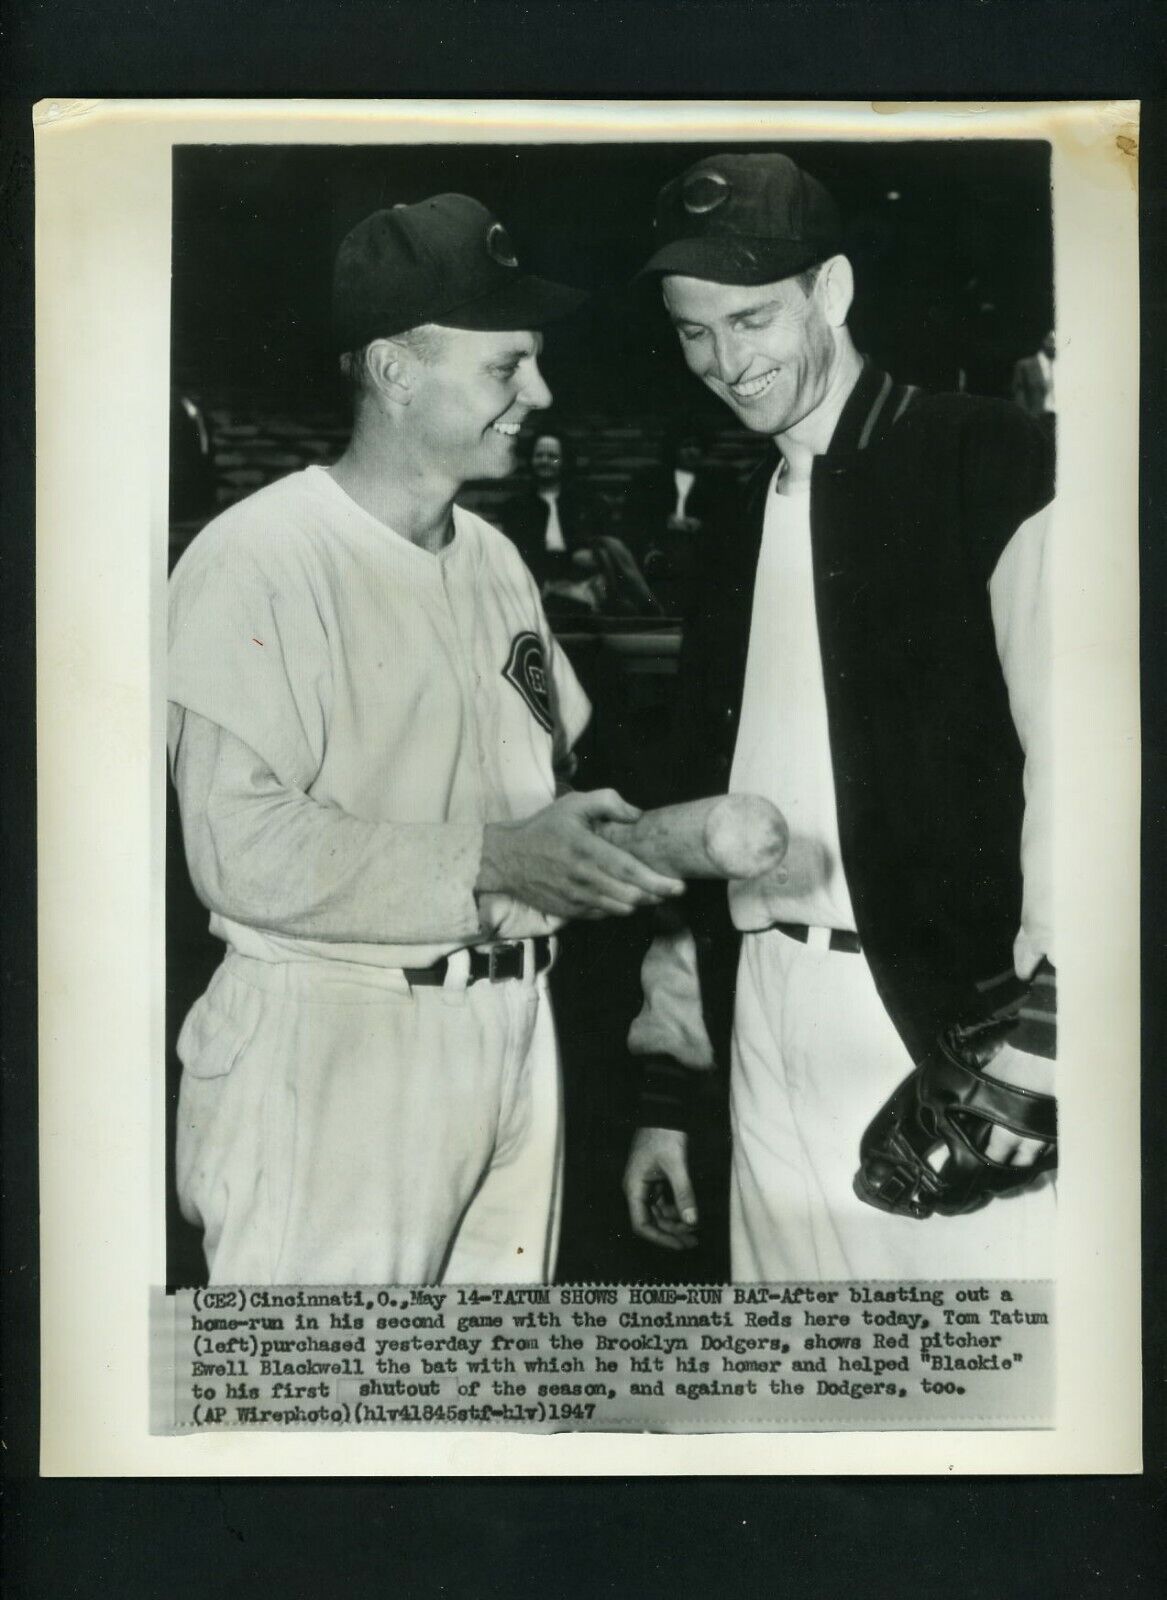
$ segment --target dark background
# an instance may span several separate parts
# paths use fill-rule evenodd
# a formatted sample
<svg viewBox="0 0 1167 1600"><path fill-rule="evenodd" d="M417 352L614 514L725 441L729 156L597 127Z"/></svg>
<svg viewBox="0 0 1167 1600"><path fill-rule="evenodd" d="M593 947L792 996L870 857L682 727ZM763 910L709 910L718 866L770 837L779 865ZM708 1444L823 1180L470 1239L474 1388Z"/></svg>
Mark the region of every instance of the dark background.
<svg viewBox="0 0 1167 1600"><path fill-rule="evenodd" d="M1161 1593L1163 1578L1163 1150L1167 1143L1162 1091L1165 910L1163 716L1167 684L1162 618L1167 484L1162 447L1167 229L1167 11L1150 0L852 0L684 5L675 0L465 3L458 0L332 0L332 4L157 0L147 9L118 0L27 0L6 7L0 67L5 295L0 311L5 377L0 386L5 511L0 521L0 705L4 710L2 992L4 1382L2 1400L6 1583L10 1593L39 1600L252 1594L273 1581L293 1600L333 1594L502 1597L531 1592L549 1595L697 1597L794 1591L801 1600L834 1600L855 1594L947 1600L1099 1600ZM1148 1475L1142 1478L952 1479L697 1478L588 1480L38 1482L35 844L31 101L64 92L133 95L574 95L582 97L863 98L874 90L887 97L1062 99L1141 95L1142 363L1144 930L1146 1409Z"/></svg>
<svg viewBox="0 0 1167 1600"><path fill-rule="evenodd" d="M654 198L662 183L720 144L451 145L183 147L174 154L172 376L175 392L200 404L214 449L213 505L220 508L289 470L337 455L347 435L349 408L329 339L328 306L332 259L343 235L370 210L457 187L477 196L506 220L525 268L583 287L592 297L580 313L549 331L543 366L555 395L554 422L572 438L582 475L616 519L631 475L656 461L663 429L680 414L710 431L710 467L742 473L762 449L685 369L654 284L632 282L649 249ZM820 143L785 146L837 194L858 279L851 324L860 348L903 381L1005 396L1016 358L1033 352L1053 322L1048 146L1043 142L936 141L893 144ZM490 518L517 486L515 479L469 486L464 502ZM184 493L175 492L170 552L174 559L200 526Z"/></svg>
<svg viewBox="0 0 1167 1600"><path fill-rule="evenodd" d="M624 289L649 254L653 203L659 186L705 154L763 145L664 144L320 147L182 147L175 154L173 342L175 381L181 386L284 387L293 394L333 393L326 316L332 259L344 233L372 210L450 190L472 194L505 220L524 268L598 292L597 303L555 342L549 373L560 407L655 412L681 364L651 288L641 296ZM863 144L826 143L780 145L830 188L843 212L860 290L851 323L859 346L903 380L954 389L961 366L977 391L1005 393L1013 360L1032 351L1053 322L1048 147L1042 142L930 142Z"/></svg>
<svg viewBox="0 0 1167 1600"><path fill-rule="evenodd" d="M828 185L840 207L858 284L851 326L861 349L903 381L1005 395L1015 359L1032 352L1053 322L1051 206L1048 143L987 141L759 145L311 146L181 147L174 156L172 380L202 406L212 440L218 506L343 447L349 409L329 343L327 313L332 259L343 235L373 209L453 189L474 195L505 220L524 268L595 291L586 311L549 335L544 365L559 418L576 440L583 475L617 508L630 474L653 460L664 423L680 408L705 415L718 463L743 472L760 448L686 371L654 284L629 286L648 253L654 199L661 185L704 155L726 149L782 148ZM642 918L568 929L552 981L563 1056L566 1103L565 1212L558 1281L726 1280L727 1140L724 1081L712 1078L693 1152L703 1218L699 1251L684 1256L645 1246L630 1236L619 1181L634 1122L635 1073L623 1043L639 1001L638 970L652 925ZM560 635L596 708L576 784L585 788L613 785L638 805L661 800L677 630L645 629L631 642L623 625L613 638L569 632ZM179 1069L172 1045L185 1012L202 991L221 953L186 880L173 802L168 826L168 1133L172 1146ZM170 1198L170 1285L204 1281L201 1249ZM461 498L488 517L507 484L472 485ZM186 518L172 526L172 557L189 541L201 519Z"/></svg>

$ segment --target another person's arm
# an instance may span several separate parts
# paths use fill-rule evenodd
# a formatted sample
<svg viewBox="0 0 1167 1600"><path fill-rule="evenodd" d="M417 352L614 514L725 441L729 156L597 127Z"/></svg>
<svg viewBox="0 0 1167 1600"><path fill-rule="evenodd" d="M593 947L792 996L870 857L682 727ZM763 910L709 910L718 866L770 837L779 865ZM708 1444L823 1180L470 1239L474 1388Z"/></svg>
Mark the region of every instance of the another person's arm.
<svg viewBox="0 0 1167 1600"><path fill-rule="evenodd" d="M625 1170L624 1189L634 1233L648 1241L672 1250L689 1249L696 1243L698 1208L688 1166L688 1128L695 1072L712 1070L714 1057L703 1016L694 937L688 927L656 937L645 958L641 974L643 1005L629 1032L628 1049L641 1065L640 1127L634 1136Z"/></svg>
<svg viewBox="0 0 1167 1600"><path fill-rule="evenodd" d="M989 1067L991 1075L1017 1087L1052 1094L1055 1086L1056 1028L1056 948L1054 932L1052 866L1053 808L1052 743L1052 664L1049 569L1053 505L1024 521L1006 546L991 576L989 594L997 646L1015 725L1025 758L1024 777L1025 811L1020 844L1023 876L1022 917L1013 952L1017 976L1031 985L1012 1043L1004 1045ZM1032 1161L1035 1148L998 1130L989 1151L997 1160Z"/></svg>

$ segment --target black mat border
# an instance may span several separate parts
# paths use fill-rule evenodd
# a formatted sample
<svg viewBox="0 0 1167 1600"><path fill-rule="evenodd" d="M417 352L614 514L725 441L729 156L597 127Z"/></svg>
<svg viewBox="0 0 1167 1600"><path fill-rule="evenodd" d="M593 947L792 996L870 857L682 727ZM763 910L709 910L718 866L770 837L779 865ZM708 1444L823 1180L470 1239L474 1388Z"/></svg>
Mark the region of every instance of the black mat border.
<svg viewBox="0 0 1167 1600"><path fill-rule="evenodd" d="M1165 41L1164 13L1149 4L1035 0L752 4L467 1L408 5L392 0L124 5L23 2L5 7L3 74L3 492L0 543L0 702L3 707L3 947L0 953L0 1083L4 1094L3 1187L5 1567L12 1596L236 1594L275 1581L282 1596L398 1591L412 1595L689 1595L792 1590L802 1600L855 1594L967 1597L1151 1594L1162 1579L1164 1262L1161 1225L1146 1230L1147 1474L1131 1479L806 1479L54 1482L36 1480L35 986L31 297L31 102L52 95L808 98L856 99L878 84L882 98L1143 98L1143 497L1145 1194L1148 1219L1162 1217L1163 1062L1164 754L1164 475L1163 452Z"/></svg>

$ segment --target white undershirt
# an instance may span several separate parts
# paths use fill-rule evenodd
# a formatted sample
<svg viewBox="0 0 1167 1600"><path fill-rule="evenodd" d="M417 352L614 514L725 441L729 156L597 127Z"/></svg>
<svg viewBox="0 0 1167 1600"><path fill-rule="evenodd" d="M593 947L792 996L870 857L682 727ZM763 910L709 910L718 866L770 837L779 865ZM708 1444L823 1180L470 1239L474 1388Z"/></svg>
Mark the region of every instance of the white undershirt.
<svg viewBox="0 0 1167 1600"><path fill-rule="evenodd" d="M685 515L685 508L689 494L695 481L695 474L684 469L676 468L673 475L677 494L673 515L679 518Z"/></svg>
<svg viewBox="0 0 1167 1600"><path fill-rule="evenodd" d="M842 864L814 592L810 523L810 483L785 492L768 494L755 587L742 711L729 792L762 794L779 807L790 827L790 848L781 866L763 878L731 882L728 892L734 925L745 931L763 929L778 921L854 930L856 924Z"/></svg>
<svg viewBox="0 0 1167 1600"><path fill-rule="evenodd" d="M544 538L544 548L546 552L557 553L567 552L567 545L559 517L557 504L559 496L559 488L537 490L539 497L548 507L548 518Z"/></svg>

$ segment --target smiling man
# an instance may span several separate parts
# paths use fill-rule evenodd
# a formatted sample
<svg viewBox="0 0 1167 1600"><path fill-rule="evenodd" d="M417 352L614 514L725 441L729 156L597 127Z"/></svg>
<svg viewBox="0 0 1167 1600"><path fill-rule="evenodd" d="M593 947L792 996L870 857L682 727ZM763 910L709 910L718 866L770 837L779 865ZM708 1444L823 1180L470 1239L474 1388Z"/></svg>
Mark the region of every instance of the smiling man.
<svg viewBox="0 0 1167 1600"><path fill-rule="evenodd" d="M729 1063L732 1126L731 1267L735 1280L1050 1276L1052 1267L1054 937L1051 894L1047 542L1053 466L1042 434L1007 402L919 393L862 360L846 324L855 287L834 202L822 185L783 154L709 157L664 188L657 203L655 251L644 272L658 281L687 366L747 427L776 445L750 485L738 530L722 539L686 634L679 684L677 799L728 790L766 795L787 816L792 844L783 864L764 879L690 888L687 925L657 939L644 964L644 1005L629 1040L646 1065L642 1119L625 1176L632 1223L641 1236L675 1250L694 1244L698 1209L688 1170L687 1134L695 1072Z"/></svg>
<svg viewBox="0 0 1167 1600"><path fill-rule="evenodd" d="M546 975L563 919L626 914L682 889L595 835L595 822L638 815L613 793L560 793L590 708L546 624L532 579L508 539L454 502L464 481L509 474L523 420L552 399L538 368L543 325L578 305L579 292L521 273L504 227L472 198L446 194L367 217L340 245L333 284L334 336L355 397L352 439L336 466L296 472L229 510L196 538L173 575L170 607L169 746L191 876L227 956L183 1025L176 1169L183 1212L202 1228L212 1283L317 1284L546 1281L554 1270L560 1191L560 1085Z"/></svg>

